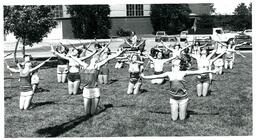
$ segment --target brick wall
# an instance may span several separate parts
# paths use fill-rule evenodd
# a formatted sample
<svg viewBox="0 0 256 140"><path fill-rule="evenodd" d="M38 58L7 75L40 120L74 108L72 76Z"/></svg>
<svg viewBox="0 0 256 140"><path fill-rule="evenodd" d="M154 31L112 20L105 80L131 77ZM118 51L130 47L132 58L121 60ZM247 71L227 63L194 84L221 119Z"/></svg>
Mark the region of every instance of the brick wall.
<svg viewBox="0 0 256 140"><path fill-rule="evenodd" d="M110 29L110 34L111 36L115 36L117 31L119 28L123 28L125 30L132 30L136 32L138 34L152 34L153 30L153 28L151 24L150 17L114 17L116 18L111 18L112 22L112 29Z"/></svg>

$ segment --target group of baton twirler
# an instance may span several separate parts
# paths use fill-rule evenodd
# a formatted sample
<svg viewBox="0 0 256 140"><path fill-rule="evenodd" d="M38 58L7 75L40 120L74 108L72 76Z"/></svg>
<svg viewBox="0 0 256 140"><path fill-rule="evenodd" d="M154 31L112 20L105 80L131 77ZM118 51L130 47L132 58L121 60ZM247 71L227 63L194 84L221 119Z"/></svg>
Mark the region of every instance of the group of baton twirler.
<svg viewBox="0 0 256 140"><path fill-rule="evenodd" d="M244 56L236 51L236 47L246 43L236 44L232 40L228 43L214 42L215 47L211 52L206 48L207 44L201 46L198 42L188 43L185 47L180 47L178 43L173 46L169 46L162 42L158 43L171 51L169 58L163 59L163 50L159 49L155 49L154 55L150 54L145 54L145 52L137 51L133 51L128 53L126 49L118 48L115 53L111 53L109 46L110 42L101 45L98 43L93 44L95 48L94 51L89 49L90 44L83 47L82 51L74 47L67 49L67 46L61 44L54 47L51 44L51 52L57 56L57 81L61 83L68 81L68 92L71 96L77 94L81 88L84 105L86 115L93 115L97 112L97 108L100 100L100 84L109 84L109 70L111 70L108 65L109 61L116 58L117 62L114 68L121 68L119 64L127 64L130 76L128 85L127 94L132 95L140 94L140 89L142 85L142 79L151 79L151 84L163 84L164 80L169 81L170 87L169 91L165 91L170 95L171 114L172 120L182 120L186 118L186 112L189 99L188 96L188 90L185 88L184 77L192 75L196 75L197 81L197 96L207 96L209 87L212 82L212 74L222 74L223 68L232 69L234 64L235 54L239 54L244 57ZM22 63L17 63L17 68L10 68L6 62L7 67L10 71L19 73L20 87L20 101L19 106L21 110L28 110L34 93L38 85L39 79L37 70L52 58L49 58L38 65L32 68L31 56L27 55ZM144 75L143 71L149 67L151 63L154 70L154 75ZM193 70L189 69L192 64L192 60L196 60L197 66L197 70ZM164 66L168 65L171 66L171 71L164 71ZM136 42L136 37L132 37L133 41L131 42ZM81 82L80 74L84 74ZM131 47L135 46L135 50L137 46L132 44ZM80 89L80 82L82 83Z"/></svg>

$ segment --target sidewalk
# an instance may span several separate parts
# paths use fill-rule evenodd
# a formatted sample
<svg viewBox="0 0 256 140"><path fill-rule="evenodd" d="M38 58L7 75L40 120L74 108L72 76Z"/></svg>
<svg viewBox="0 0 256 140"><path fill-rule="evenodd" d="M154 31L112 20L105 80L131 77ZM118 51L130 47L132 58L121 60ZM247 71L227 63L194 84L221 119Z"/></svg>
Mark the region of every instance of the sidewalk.
<svg viewBox="0 0 256 140"><path fill-rule="evenodd" d="M60 42L65 45L73 44L77 44L95 42L95 40L93 39L46 39L41 42L37 44L35 43L31 48L30 46L26 46L26 50L28 50L40 48L44 46L50 46L50 44L53 44L53 46L58 45ZM16 42L4 42L4 51L14 51L15 49ZM111 42L120 42L124 40L121 38L116 38L111 40L113 41ZM111 39L97 39L97 42L107 42ZM18 50L22 50L23 45L21 44L23 43L19 43L18 48Z"/></svg>

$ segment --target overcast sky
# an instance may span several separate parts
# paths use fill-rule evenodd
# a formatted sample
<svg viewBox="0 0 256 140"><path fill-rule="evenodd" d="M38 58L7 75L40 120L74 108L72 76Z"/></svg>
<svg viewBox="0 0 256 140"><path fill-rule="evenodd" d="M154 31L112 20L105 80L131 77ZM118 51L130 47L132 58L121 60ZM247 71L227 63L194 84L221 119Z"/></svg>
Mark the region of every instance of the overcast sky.
<svg viewBox="0 0 256 140"><path fill-rule="evenodd" d="M232 2L224 0L220 0L215 2L214 3L214 8L216 8L216 11L214 11L218 14L231 14L233 13L235 9L238 5L239 4L243 2L244 3L248 6L249 6L250 1L248 0L232 1Z"/></svg>

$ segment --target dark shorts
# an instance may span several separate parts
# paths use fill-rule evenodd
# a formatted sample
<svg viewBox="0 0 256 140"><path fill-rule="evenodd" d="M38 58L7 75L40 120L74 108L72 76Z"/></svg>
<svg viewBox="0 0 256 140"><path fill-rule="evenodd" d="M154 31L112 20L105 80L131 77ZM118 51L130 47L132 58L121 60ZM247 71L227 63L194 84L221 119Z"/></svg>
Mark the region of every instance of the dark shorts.
<svg viewBox="0 0 256 140"><path fill-rule="evenodd" d="M139 78L130 78L130 80L129 80L132 84L141 83L141 79Z"/></svg>
<svg viewBox="0 0 256 140"><path fill-rule="evenodd" d="M203 75L198 75L197 78L197 84L204 83L210 83L210 79L209 74L201 74Z"/></svg>
<svg viewBox="0 0 256 140"><path fill-rule="evenodd" d="M19 88L21 93L22 92L28 92L33 90L32 87L33 86L21 86Z"/></svg>
<svg viewBox="0 0 256 140"><path fill-rule="evenodd" d="M155 75L158 75L163 74L163 71L159 72L154 72Z"/></svg>
<svg viewBox="0 0 256 140"><path fill-rule="evenodd" d="M186 90L184 89L180 89L176 91L174 91L170 90L170 96L171 94L170 98L176 100L180 100L188 98L188 95Z"/></svg>
<svg viewBox="0 0 256 140"><path fill-rule="evenodd" d="M109 73L109 69L107 68L100 68L99 73L99 75L108 75Z"/></svg>
<svg viewBox="0 0 256 140"><path fill-rule="evenodd" d="M69 73L67 78L68 78L69 81L74 82L80 80L80 74L78 73Z"/></svg>

